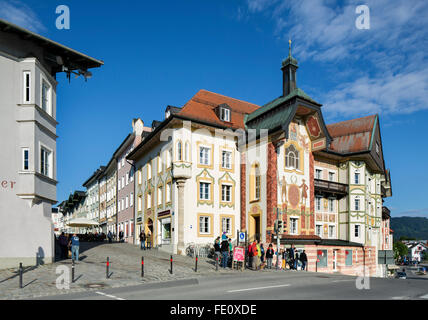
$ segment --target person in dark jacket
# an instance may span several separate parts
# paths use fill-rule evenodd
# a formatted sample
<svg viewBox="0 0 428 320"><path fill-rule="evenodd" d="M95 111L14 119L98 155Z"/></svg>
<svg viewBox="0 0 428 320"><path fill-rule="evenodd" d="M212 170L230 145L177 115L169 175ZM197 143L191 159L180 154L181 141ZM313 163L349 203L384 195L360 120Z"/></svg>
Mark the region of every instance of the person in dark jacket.
<svg viewBox="0 0 428 320"><path fill-rule="evenodd" d="M146 243L146 235L144 231L141 231L139 236L140 240L140 246L141 250L146 250L145 241Z"/></svg>
<svg viewBox="0 0 428 320"><path fill-rule="evenodd" d="M267 250L266 249L266 254L267 268L270 269L272 268L272 262L274 254L274 252L272 244L269 244L269 246Z"/></svg>
<svg viewBox="0 0 428 320"><path fill-rule="evenodd" d="M223 235L221 244L221 248L220 248L222 256L222 267L225 268L228 266L227 261L228 263L229 247L229 243L226 235Z"/></svg>
<svg viewBox="0 0 428 320"><path fill-rule="evenodd" d="M215 256L213 257L217 260L215 261L219 261L220 257L221 248L220 247L219 239L218 237L215 241L214 246L214 252Z"/></svg>
<svg viewBox="0 0 428 320"><path fill-rule="evenodd" d="M294 264L295 262L294 267L296 271L297 269L297 267L299 263L300 258L299 260L299 256L300 257L298 252L295 253L295 257Z"/></svg>
<svg viewBox="0 0 428 320"><path fill-rule="evenodd" d="M306 269L307 261L307 256L305 252L305 251L304 249L300 256L300 260L302 263L302 270L305 270Z"/></svg>
<svg viewBox="0 0 428 320"><path fill-rule="evenodd" d="M289 248L289 255L290 261L289 265L291 270L294 270L295 268L295 251L294 246L292 243L291 248Z"/></svg>
<svg viewBox="0 0 428 320"><path fill-rule="evenodd" d="M61 252L61 259L67 259L68 257L68 240L64 233L65 232L62 232L58 239L59 241L60 248Z"/></svg>

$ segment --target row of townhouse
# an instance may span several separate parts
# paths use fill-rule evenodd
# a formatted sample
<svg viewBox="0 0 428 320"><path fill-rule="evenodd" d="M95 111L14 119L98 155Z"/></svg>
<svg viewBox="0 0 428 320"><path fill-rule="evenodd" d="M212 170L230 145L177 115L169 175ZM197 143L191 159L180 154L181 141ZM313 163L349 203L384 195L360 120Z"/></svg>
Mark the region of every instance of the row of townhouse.
<svg viewBox="0 0 428 320"><path fill-rule="evenodd" d="M166 106L164 121L153 121L151 128L145 128L141 119L133 120L133 130L114 154L106 168L101 168L84 184L89 191L99 189L99 206L92 211L92 219L99 208L100 231L123 231L127 242L139 244L138 234L144 230L153 246L172 253L184 254L190 245L212 245L215 239L224 233L236 241L237 232L246 231L248 239L289 247L294 244L298 251L307 250L309 270L355 274L366 272L380 276L387 275L389 265L393 264L392 245L392 232L389 227L389 210L383 206L383 199L392 195L389 171L385 167L378 114L333 124L325 124L320 104L298 88L296 83L297 61L290 54L282 63L283 79L283 92L281 96L261 106L200 89L183 107ZM279 220L284 228L275 228Z"/></svg>

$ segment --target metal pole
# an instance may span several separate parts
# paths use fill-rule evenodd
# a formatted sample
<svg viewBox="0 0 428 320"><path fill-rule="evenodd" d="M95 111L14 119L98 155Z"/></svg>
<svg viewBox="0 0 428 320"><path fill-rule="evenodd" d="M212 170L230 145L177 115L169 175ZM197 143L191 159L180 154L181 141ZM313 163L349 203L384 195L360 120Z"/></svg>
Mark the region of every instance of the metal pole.
<svg viewBox="0 0 428 320"><path fill-rule="evenodd" d="M170 273L173 274L173 257L171 254L170 259L171 266Z"/></svg>
<svg viewBox="0 0 428 320"><path fill-rule="evenodd" d="M198 255L196 255L195 266L195 272L197 272L198 259Z"/></svg>
<svg viewBox="0 0 428 320"><path fill-rule="evenodd" d="M109 263L110 265L109 261L109 257L107 257L106 266L106 279L110 278L109 277Z"/></svg>
<svg viewBox="0 0 428 320"><path fill-rule="evenodd" d="M245 233L245 239L244 254L245 255L244 260L244 269L247 269L247 246L248 248L247 244L248 246L247 239L247 230Z"/></svg>
<svg viewBox="0 0 428 320"><path fill-rule="evenodd" d="M216 271L218 271L218 267L219 261L218 262L219 256L216 252Z"/></svg>
<svg viewBox="0 0 428 320"><path fill-rule="evenodd" d="M76 282L75 281L74 277L75 273L75 263L73 258L72 263L72 283Z"/></svg>
<svg viewBox="0 0 428 320"><path fill-rule="evenodd" d="M18 273L19 271L19 286L22 290L23 286L23 270L22 263L20 263Z"/></svg>
<svg viewBox="0 0 428 320"><path fill-rule="evenodd" d="M144 258L142 255L141 264L141 277L144 277Z"/></svg>

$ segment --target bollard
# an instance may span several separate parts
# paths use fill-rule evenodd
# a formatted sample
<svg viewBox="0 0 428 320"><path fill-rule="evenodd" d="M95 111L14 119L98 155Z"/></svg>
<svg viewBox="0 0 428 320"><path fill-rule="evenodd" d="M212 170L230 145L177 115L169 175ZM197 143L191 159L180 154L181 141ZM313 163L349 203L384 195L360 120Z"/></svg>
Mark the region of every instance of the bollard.
<svg viewBox="0 0 428 320"><path fill-rule="evenodd" d="M109 257L107 257L106 266L106 279L110 278L109 277L109 263L110 265L109 261Z"/></svg>
<svg viewBox="0 0 428 320"><path fill-rule="evenodd" d="M172 254L170 260L171 266L170 273L173 274L173 258Z"/></svg>
<svg viewBox="0 0 428 320"><path fill-rule="evenodd" d="M197 254L196 256L195 263L195 272L197 272L198 258Z"/></svg>
<svg viewBox="0 0 428 320"><path fill-rule="evenodd" d="M144 258L142 255L141 264L141 277L144 277Z"/></svg>
<svg viewBox="0 0 428 320"><path fill-rule="evenodd" d="M22 263L20 263L18 273L19 271L19 288L21 288L22 290L23 286L23 270Z"/></svg>
<svg viewBox="0 0 428 320"><path fill-rule="evenodd" d="M72 283L76 282L75 281L74 277L75 275L75 263L73 258L72 263Z"/></svg>
<svg viewBox="0 0 428 320"><path fill-rule="evenodd" d="M220 255L216 254L216 271L218 271L218 270L219 260L218 262L219 258L219 256Z"/></svg>

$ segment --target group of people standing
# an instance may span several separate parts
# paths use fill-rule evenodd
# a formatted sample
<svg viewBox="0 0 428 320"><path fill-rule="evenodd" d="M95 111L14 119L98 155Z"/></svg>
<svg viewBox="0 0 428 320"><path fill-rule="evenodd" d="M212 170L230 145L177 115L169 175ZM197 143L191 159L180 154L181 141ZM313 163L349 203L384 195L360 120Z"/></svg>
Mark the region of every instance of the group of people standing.
<svg viewBox="0 0 428 320"><path fill-rule="evenodd" d="M141 231L139 236L140 242L140 249L142 250L146 250L146 247L149 251L151 248L151 236L150 229L147 234L143 231ZM146 245L147 242L147 247Z"/></svg>
<svg viewBox="0 0 428 320"><path fill-rule="evenodd" d="M277 263L278 269L282 269L285 270L288 264L290 270L297 270L299 265L301 265L301 270L305 270L307 265L307 256L304 249L300 254L296 250L293 243L289 249L281 248L280 247L279 252L274 251L272 243L271 245L270 243L266 252L262 244L261 244L259 240L254 240L248 247L247 251L247 255L249 258L249 268L255 270L259 270L263 265L268 269L272 269L273 259L276 255L277 259Z"/></svg>
<svg viewBox="0 0 428 320"><path fill-rule="evenodd" d="M61 259L67 259L68 257L68 251L71 250L71 259L75 261L79 261L79 254L80 242L79 238L75 232L72 236L70 235L66 236L64 232L62 232L60 236L58 238L61 254Z"/></svg>
<svg viewBox="0 0 428 320"><path fill-rule="evenodd" d="M221 267L225 268L230 267L231 267L233 259L233 248L232 241L231 239L227 237L225 233L223 233L221 240L220 242L220 237L217 237L214 244L214 248L215 256L216 260L220 262L221 260Z"/></svg>

